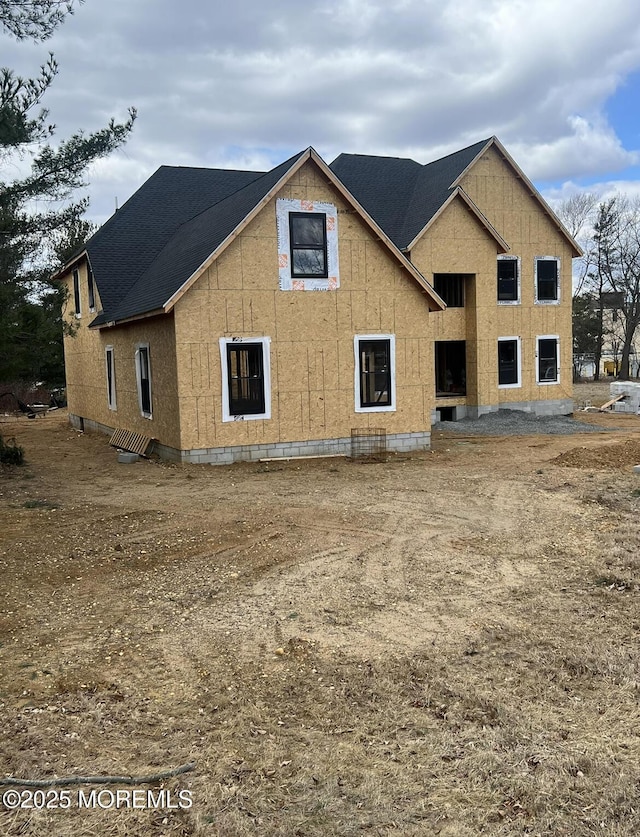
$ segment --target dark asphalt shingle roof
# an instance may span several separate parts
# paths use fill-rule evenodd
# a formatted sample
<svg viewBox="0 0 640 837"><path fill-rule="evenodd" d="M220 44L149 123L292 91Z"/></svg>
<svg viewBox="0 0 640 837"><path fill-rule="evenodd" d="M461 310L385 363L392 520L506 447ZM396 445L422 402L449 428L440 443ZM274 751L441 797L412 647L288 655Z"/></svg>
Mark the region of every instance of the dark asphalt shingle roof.
<svg viewBox="0 0 640 837"><path fill-rule="evenodd" d="M161 309L168 301L273 188L306 151L302 151L267 173L245 171L163 166L95 233L86 246L103 307L93 325L119 321ZM398 247L404 250L451 194L450 186L487 144L486 140L426 165L408 159L342 154L331 165L332 170Z"/></svg>
<svg viewBox="0 0 640 837"><path fill-rule="evenodd" d="M115 308L109 318L116 321L161 308L197 269L236 228L305 152L301 152L265 174L260 174L246 185L233 192L181 225L131 287L126 295Z"/></svg>
<svg viewBox="0 0 640 837"><path fill-rule="evenodd" d="M451 185L490 141L484 140L424 166L409 159L342 154L329 166L359 202L401 250L406 249L416 236L440 208L451 194Z"/></svg>
<svg viewBox="0 0 640 837"><path fill-rule="evenodd" d="M86 246L107 320L134 284L180 226L194 216L261 176L261 172L174 167L162 166L143 185L87 242Z"/></svg>

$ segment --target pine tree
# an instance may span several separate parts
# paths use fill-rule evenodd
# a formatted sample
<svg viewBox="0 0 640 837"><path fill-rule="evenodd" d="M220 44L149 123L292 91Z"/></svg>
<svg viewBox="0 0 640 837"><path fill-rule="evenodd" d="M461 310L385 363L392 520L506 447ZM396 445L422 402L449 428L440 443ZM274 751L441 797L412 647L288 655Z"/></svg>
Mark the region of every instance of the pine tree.
<svg viewBox="0 0 640 837"><path fill-rule="evenodd" d="M59 384L62 374L62 324L60 314L60 291L51 285L49 277L61 263L63 241L79 243L78 234L87 233L82 217L88 205L87 198L76 198L78 190L86 185L86 172L91 163L108 155L127 140L135 119L135 109L130 109L127 119L121 124L112 119L106 127L91 133L79 131L63 141L55 142L55 128L41 102L56 76L59 65L50 53L37 78L23 78L8 68L0 68L0 381L41 380ZM56 0L0 0L0 28L17 39L46 40L73 10L73 3ZM24 159L27 147L33 154L30 170L22 177L6 180L4 175L16 169L12 164L16 158Z"/></svg>

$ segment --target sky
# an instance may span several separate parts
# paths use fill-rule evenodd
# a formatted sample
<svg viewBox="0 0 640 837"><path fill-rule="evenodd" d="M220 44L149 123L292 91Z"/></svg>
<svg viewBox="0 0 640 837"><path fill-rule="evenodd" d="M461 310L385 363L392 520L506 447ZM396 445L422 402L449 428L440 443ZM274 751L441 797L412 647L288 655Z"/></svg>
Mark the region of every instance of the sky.
<svg viewBox="0 0 640 837"><path fill-rule="evenodd" d="M640 196L640 5L624 0L383 0L85 0L46 43L18 42L0 33L0 65L32 77L52 50L60 70L44 100L60 140L80 129L91 131L103 127L111 117L124 121L129 106L137 107L138 117L128 143L89 171L90 218L103 223L161 164L266 170L311 144L328 163L342 152L410 157L425 163L495 134L542 193L552 203L584 189L603 197L615 190ZM0 178L6 180L25 163L4 161Z"/></svg>

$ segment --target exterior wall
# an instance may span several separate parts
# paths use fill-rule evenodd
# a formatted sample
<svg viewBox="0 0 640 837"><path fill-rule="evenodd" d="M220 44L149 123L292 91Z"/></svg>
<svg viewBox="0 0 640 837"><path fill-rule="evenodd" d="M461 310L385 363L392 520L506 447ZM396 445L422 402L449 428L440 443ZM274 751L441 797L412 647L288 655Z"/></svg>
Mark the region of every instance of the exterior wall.
<svg viewBox="0 0 640 837"><path fill-rule="evenodd" d="M96 316L96 312L89 312L87 297L86 264L79 268L82 305L82 315L79 319L74 316L73 278L71 273L64 280L69 293L64 314L65 320L74 333L64 338L68 409L70 415L89 420L87 426L111 429L121 427L162 441L170 445L179 446L179 412L177 406L176 365L172 315L152 318L114 328L89 329L88 325ZM139 404L135 362L136 345L149 343L151 375L152 418L148 419L142 416ZM116 410L111 410L108 405L105 349L108 345L114 348L116 395ZM96 288L96 308L100 310L100 303Z"/></svg>
<svg viewBox="0 0 640 837"><path fill-rule="evenodd" d="M334 203L338 210L339 288L322 292L279 290L275 197L174 306L181 424L180 449L205 455L205 451L256 446L268 451L278 444L327 440L336 443L349 437L352 428L383 427L388 434L420 434L418 447L428 445L433 396L433 353L428 302L425 293L393 258L312 162L306 163L289 181L276 197ZM270 338L271 382L271 419L222 422L222 369L219 338ZM396 409L392 412L355 413L355 384L354 336L361 334L395 334L396 384Z"/></svg>
<svg viewBox="0 0 640 837"><path fill-rule="evenodd" d="M436 340L467 340L468 382L466 404L471 408L467 414L473 415L501 407L544 412L570 412L572 408L572 371L571 278L572 252L569 244L520 179L493 147L472 167L460 184L510 246L508 255L520 257L520 302L516 304L497 304L497 248L495 242L466 212L461 202L452 204L416 245L410 258L429 280L437 272L475 273L475 303L467 306L464 327L458 311L439 312L432 316ZM535 302L535 259L539 256L554 256L560 259L560 304L540 304ZM512 388L498 387L498 337L517 337L521 340L521 386ZM559 336L559 381L553 384L536 383L537 336ZM460 403L439 398L437 406Z"/></svg>

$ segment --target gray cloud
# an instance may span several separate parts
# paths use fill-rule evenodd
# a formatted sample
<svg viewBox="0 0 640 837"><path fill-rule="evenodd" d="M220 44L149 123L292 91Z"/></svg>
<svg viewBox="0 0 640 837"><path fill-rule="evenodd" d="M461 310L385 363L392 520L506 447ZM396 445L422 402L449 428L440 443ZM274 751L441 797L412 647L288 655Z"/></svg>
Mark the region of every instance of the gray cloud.
<svg viewBox="0 0 640 837"><path fill-rule="evenodd" d="M640 10L625 0L591 0L589 5L573 0L558 5L554 0L454 0L444 3L433 0L286 0L222 2L151 0L88 0L46 45L16 44L2 37L2 63L32 73L51 46L62 68L46 100L63 137L78 128L96 129L112 116L123 118L128 105L138 106L139 118L127 147L96 166L92 176L93 213L102 217L112 211L115 193L123 200L160 164L267 167L311 143L329 160L341 151L405 155L425 161L496 133L533 178L567 180L618 170L636 162L635 149L624 149L603 115L603 104L629 73L640 66Z"/></svg>

